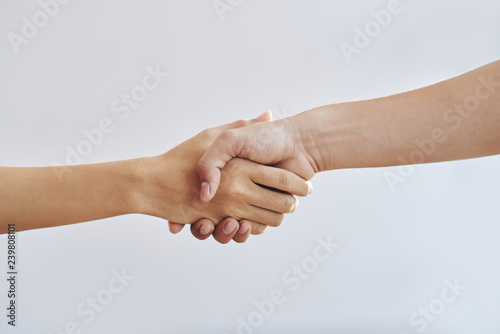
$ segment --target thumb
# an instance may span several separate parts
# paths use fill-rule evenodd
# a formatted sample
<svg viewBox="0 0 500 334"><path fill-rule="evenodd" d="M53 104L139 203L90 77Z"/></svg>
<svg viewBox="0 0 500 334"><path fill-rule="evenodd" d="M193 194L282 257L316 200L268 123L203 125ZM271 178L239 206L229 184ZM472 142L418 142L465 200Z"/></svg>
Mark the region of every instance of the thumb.
<svg viewBox="0 0 500 334"><path fill-rule="evenodd" d="M198 163L196 168L201 182L200 195L200 199L205 202L210 201L215 195L220 184L221 170L229 160L238 156L244 146L244 138L238 129L250 124L269 121L273 118L270 111L266 111L255 119L243 121L237 121L220 127L225 130L214 142L207 150Z"/></svg>

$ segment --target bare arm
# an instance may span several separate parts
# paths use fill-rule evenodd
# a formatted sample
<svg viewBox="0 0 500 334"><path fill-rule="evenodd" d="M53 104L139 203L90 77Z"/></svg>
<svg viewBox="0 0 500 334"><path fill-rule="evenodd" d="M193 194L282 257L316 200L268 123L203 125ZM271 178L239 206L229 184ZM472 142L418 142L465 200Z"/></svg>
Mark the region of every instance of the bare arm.
<svg viewBox="0 0 500 334"><path fill-rule="evenodd" d="M310 128L301 132L301 139L319 171L341 168L376 167L455 160L500 154L500 60L490 64L449 80L417 90L378 99L326 106L311 110L297 116L297 122L310 122Z"/></svg>
<svg viewBox="0 0 500 334"><path fill-rule="evenodd" d="M500 61L496 61L449 80L424 88L392 96L371 100L330 105L313 109L291 117L271 122L251 125L244 128L228 130L221 134L198 163L198 171L201 181L200 197L207 202L212 198L218 188L221 168L233 157L243 157L260 163L274 165L292 171L308 180L317 172L334 169L345 168L375 167L444 161L500 154Z"/></svg>
<svg viewBox="0 0 500 334"><path fill-rule="evenodd" d="M7 233L7 223L15 223L18 231L76 223L131 213L138 213L136 183L137 171L141 163L141 159L108 163L77 166L29 168L7 167L0 167L0 233Z"/></svg>
<svg viewBox="0 0 500 334"><path fill-rule="evenodd" d="M184 224L190 224L205 217L218 222L228 217L244 220L252 233L261 233L266 226L276 226L280 224L284 213L295 211L296 200L290 193L306 196L309 188L305 180L288 171L262 165L243 159L235 159L224 168L220 191L211 203L201 203L198 194L199 181L195 169L196 163L217 136L224 130L263 121L259 118L249 121L240 121L204 131L162 155L116 162L75 166L30 168L0 167L0 233L6 233L8 224L15 223L17 231L70 224L133 213L141 213L175 221ZM238 237L244 241L250 232L248 227L244 235Z"/></svg>

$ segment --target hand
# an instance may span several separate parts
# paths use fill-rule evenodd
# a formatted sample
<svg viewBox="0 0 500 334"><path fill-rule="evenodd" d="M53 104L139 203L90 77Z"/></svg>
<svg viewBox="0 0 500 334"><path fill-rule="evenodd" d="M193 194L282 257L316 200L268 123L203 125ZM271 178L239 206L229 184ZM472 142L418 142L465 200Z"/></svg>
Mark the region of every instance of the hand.
<svg viewBox="0 0 500 334"><path fill-rule="evenodd" d="M196 163L215 138L223 131L229 129L265 120L265 116L251 121L241 121L220 127L207 130L160 156L144 159L140 183L145 185L141 192L143 196L143 213L168 219L184 224L189 224L201 218L207 218L217 222L227 217L233 217L237 219L248 219L248 223L258 234L260 226L256 223L272 226L276 226L280 224L283 218L283 213L294 212L297 201L290 193L302 196L307 195L309 186L306 181L290 172L267 166L262 165L243 159L233 159L222 171L222 181L218 192L211 203L205 203L200 200L198 195L199 181L195 169ZM279 189L287 193L274 191L264 187Z"/></svg>
<svg viewBox="0 0 500 334"><path fill-rule="evenodd" d="M245 220L241 220L239 223L235 218L230 217L216 224L207 218L203 218L191 225L190 229L193 236L200 240L206 240L211 234L220 243L225 244L232 240L239 243L245 242L251 233L255 235L263 233L267 229L266 225L256 223ZM249 121L241 120L236 122L207 130L210 134L209 138L210 144L224 131L230 129L248 125L254 123L254 120ZM168 222L170 233L177 234L184 228L185 224L181 224L171 221ZM272 120L269 113L265 113L259 117L257 122L264 122Z"/></svg>
<svg viewBox="0 0 500 334"><path fill-rule="evenodd" d="M221 133L199 161L197 165L197 170L201 183L200 197L202 201L208 202L214 197L220 184L222 170L228 161L235 157L245 158L262 164L271 165L288 170L309 181L318 170L315 162L305 149L304 142L310 140L299 128L294 118L286 118L277 121L253 124L243 127L228 129Z"/></svg>

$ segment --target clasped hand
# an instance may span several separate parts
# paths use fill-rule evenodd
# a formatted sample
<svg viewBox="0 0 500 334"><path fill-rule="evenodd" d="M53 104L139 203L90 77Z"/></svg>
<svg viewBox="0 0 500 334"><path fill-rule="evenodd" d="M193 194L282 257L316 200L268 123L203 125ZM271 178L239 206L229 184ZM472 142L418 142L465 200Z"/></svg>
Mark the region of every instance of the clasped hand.
<svg viewBox="0 0 500 334"><path fill-rule="evenodd" d="M144 162L147 173L142 173L143 177L138 184L143 184L145 191L143 212L155 216L168 219L170 230L174 233L179 232L185 224L191 224L192 234L199 239L205 239L213 233L215 239L222 243L226 243L233 239L237 242L244 242L252 234L262 234L268 226L280 226L285 214L293 212L297 208L298 202L295 196L306 196L311 190L311 183L289 171L275 167L263 165L242 158L232 158L221 170L220 184L216 193L210 201L202 201L199 194L200 180L195 167L205 152L219 135L225 131L269 120L269 114L265 113L257 119L237 122L205 130L162 155L149 158ZM174 179L171 174L177 174Z"/></svg>

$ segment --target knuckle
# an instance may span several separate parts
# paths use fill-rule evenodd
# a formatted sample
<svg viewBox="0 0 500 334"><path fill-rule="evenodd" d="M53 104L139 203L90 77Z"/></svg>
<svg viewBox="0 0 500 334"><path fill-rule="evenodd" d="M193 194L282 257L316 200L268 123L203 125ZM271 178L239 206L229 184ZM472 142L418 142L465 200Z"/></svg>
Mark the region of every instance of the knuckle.
<svg viewBox="0 0 500 334"><path fill-rule="evenodd" d="M225 130L222 132L220 132L216 135L214 135L214 140L218 142L222 142L226 144L231 144L235 142L236 142L237 134L233 129L228 129L230 130Z"/></svg>
<svg viewBox="0 0 500 334"><path fill-rule="evenodd" d="M221 130L220 130L216 128L209 128L204 130L200 133L202 137L209 141L214 141L217 136L221 134Z"/></svg>
<svg viewBox="0 0 500 334"><path fill-rule="evenodd" d="M289 174L285 171L280 171L278 178L278 183L281 189L285 189L289 187L291 181L290 178Z"/></svg>
<svg viewBox="0 0 500 334"><path fill-rule="evenodd" d="M220 133L219 137L224 140L229 139L233 136L233 132L230 130L226 130L221 133Z"/></svg>
<svg viewBox="0 0 500 334"><path fill-rule="evenodd" d="M239 175L242 173L246 165L246 161L243 159L237 158L233 158L228 162L227 162L225 167L227 168L228 174Z"/></svg>
<svg viewBox="0 0 500 334"><path fill-rule="evenodd" d="M200 133L200 135L205 136L210 136L213 132L213 128L209 128L202 130Z"/></svg>
<svg viewBox="0 0 500 334"><path fill-rule="evenodd" d="M233 123L233 124L235 128L237 128L242 127L247 125L249 121L247 120L238 120Z"/></svg>
<svg viewBox="0 0 500 334"><path fill-rule="evenodd" d="M262 198L264 203L268 204L268 209L274 211L283 213L288 211L288 204L287 199L283 199L282 194L280 194L274 191L267 191L263 193Z"/></svg>
<svg viewBox="0 0 500 334"><path fill-rule="evenodd" d="M203 158L197 162L196 166L196 170L198 174L205 172L205 171L207 168L208 167L207 164Z"/></svg>
<svg viewBox="0 0 500 334"><path fill-rule="evenodd" d="M282 213L288 213L290 212L292 208L294 203L293 202L290 198L290 196L287 196L283 198L280 198L279 205L278 204L279 212Z"/></svg>

